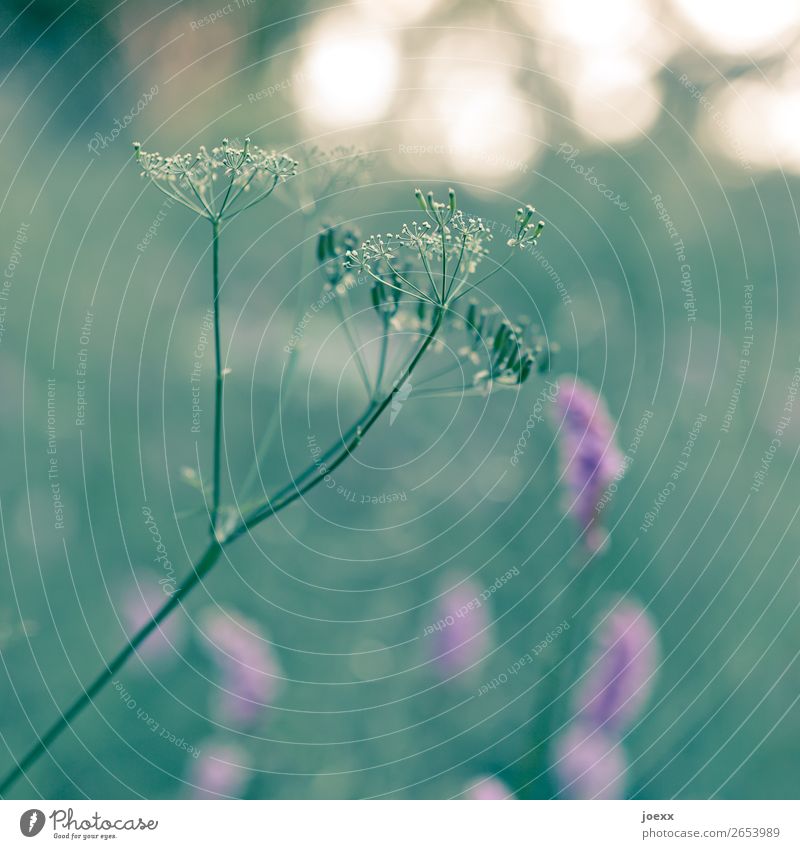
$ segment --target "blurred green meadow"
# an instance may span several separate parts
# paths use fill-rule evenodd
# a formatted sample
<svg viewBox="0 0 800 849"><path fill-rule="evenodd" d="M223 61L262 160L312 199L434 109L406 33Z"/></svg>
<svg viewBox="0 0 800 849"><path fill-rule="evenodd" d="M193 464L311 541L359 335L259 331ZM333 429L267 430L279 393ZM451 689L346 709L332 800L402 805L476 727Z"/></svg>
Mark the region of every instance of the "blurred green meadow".
<svg viewBox="0 0 800 849"><path fill-rule="evenodd" d="M569 77L555 52L599 49L525 4L453 2L338 6L253 0L200 25L215 10L206 3L7 3L2 11L2 334L0 340L4 472L0 481L0 771L5 772L124 642L131 588L155 588L167 576L142 510L149 508L175 574L186 575L208 536L203 500L181 469L211 473L212 348L202 359L198 418L193 421L191 372L208 332L210 228L150 188L131 157L133 141L167 154L244 136L302 159L311 146L353 145L370 156L315 209L312 187L288 184L225 231L222 245L226 490L242 489L263 431L277 421L270 451L250 494L276 488L309 462L309 434L328 444L366 401L334 313L323 307L305 325L291 391L282 391L298 303L311 305L323 291L314 256L319 226L336 221L383 233L419 216L412 190L457 188L461 206L492 224L499 251L518 205L532 202L547 225L535 255L520 253L489 296L510 312L527 312L559 347L549 373L498 397L408 398L394 423L381 420L335 480L238 541L176 616L168 641L129 664L11 793L20 798L182 798L192 796L192 769L217 744L242 751L244 798L451 798L483 774L497 776L520 795L556 796L549 742L569 713L571 682L585 663L596 622L621 595L644 605L657 629L661 660L650 698L623 741L628 763L625 796L646 798L797 798L800 794L799 546L800 413L791 400L798 361L798 137L781 149L763 101L741 116L747 85L795 98L796 18L756 43L712 40L679 2L642 4L655 23L625 50L650 62L600 117L585 108L583 82ZM531 429L517 466L510 460L547 380L575 374L605 397L623 454L638 440L625 475L603 512L610 546L590 557L564 507L555 428L548 414ZM272 704L243 729L219 719L213 709L221 681L203 634L204 616L215 609L254 623L271 643L281 680ZM465 580L478 594L498 583L481 608L487 622L474 663L452 675L436 662L431 625L441 618L443 593ZM546 637L567 616L575 618L574 655L553 673L547 655L482 696L479 690ZM583 597L577 609L566 590L583 569ZM555 694L552 727L533 720ZM694 426L696 431L686 466L673 476ZM747 146L759 125L768 153Z"/></svg>

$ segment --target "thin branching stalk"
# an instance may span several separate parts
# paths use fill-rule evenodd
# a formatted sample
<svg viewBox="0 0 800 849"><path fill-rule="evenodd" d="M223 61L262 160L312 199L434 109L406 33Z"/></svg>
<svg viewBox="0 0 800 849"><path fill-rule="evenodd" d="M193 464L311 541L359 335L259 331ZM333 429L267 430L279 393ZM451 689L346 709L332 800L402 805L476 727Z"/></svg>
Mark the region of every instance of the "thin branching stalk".
<svg viewBox="0 0 800 849"><path fill-rule="evenodd" d="M213 233L212 241L213 267L213 303L215 358L215 391L213 461L213 489L210 528L212 537L216 538L218 531L218 522L221 494L221 458L223 403L223 388L224 378L222 368L222 360L220 330L219 243L219 219L214 219L212 223Z"/></svg>
<svg viewBox="0 0 800 849"><path fill-rule="evenodd" d="M375 386L375 397L379 395L385 371L387 357L389 336L389 319L388 315L384 313L382 317L383 329L383 333L380 342L380 348L379 361L376 375Z"/></svg>
<svg viewBox="0 0 800 849"><path fill-rule="evenodd" d="M351 439L334 459L329 463L319 463L311 480L301 486L295 486L294 491L276 503L268 501L243 519L228 537L228 541L234 540L298 499L321 482L345 461L356 449L371 428L390 404L402 385L410 376L433 341L441 325L444 312L438 311L430 331L426 335L409 364L401 371L392 388L367 416L363 423L357 427Z"/></svg>
<svg viewBox="0 0 800 849"><path fill-rule="evenodd" d="M261 470L278 429L280 415L281 403L291 397L299 358L299 345L292 345L281 382L279 403L274 406L257 445L253 462L242 485L242 493L246 495L252 491L256 480L260 476ZM307 288L306 275L306 259L308 252L301 248L299 255L298 281L296 287L294 314L292 325L293 328L298 326L305 311L305 293ZM304 248L307 234L307 216L301 216L302 228L297 242Z"/></svg>
<svg viewBox="0 0 800 849"><path fill-rule="evenodd" d="M54 741L65 731L114 677L147 638L170 614L215 565L222 551L222 544L213 539L188 576L153 617L140 629L94 679L78 698L69 706L4 778L0 784L0 797L5 794L49 748Z"/></svg>
<svg viewBox="0 0 800 849"><path fill-rule="evenodd" d="M402 237L386 238L419 254L431 287L428 295L391 265L392 249L377 236L357 250L338 248L332 228L323 233L321 262L329 262L330 285L340 285L343 298L349 288L341 282L355 269L373 277L373 305L381 315L383 333L374 387L348 324L347 317L337 295L334 301L369 395L369 403L350 428L308 466L269 497L239 508L239 522L221 522L221 455L223 424L223 372L220 324L220 236L222 223L267 197L281 181L296 172L296 163L282 155L270 154L250 145L249 138L241 150L225 141L210 154L203 149L195 160L188 156L168 157L145 153L136 145L137 160L161 189L212 223L212 275L215 357L215 401L210 520L211 540L199 560L168 600L124 646L0 782L1 796L36 763L96 698L139 647L211 572L228 546L304 496L330 476L355 451L421 362L440 330L462 320L450 309L484 250L481 243L486 230L479 219L465 219L456 206L454 190L450 189L448 205L436 203L430 193L426 202L418 190L417 198L433 224L425 223L426 231L404 229ZM495 381L517 386L525 381L536 358L531 349L521 347L522 328L505 321L490 335L486 312L477 315L474 303L465 320L474 340L466 355L474 357L478 341L491 353L487 368L474 376L474 385L461 387L465 395ZM390 390L381 391L387 369L388 335L400 303L410 303L418 304L418 341L394 376ZM533 243L543 224L531 224L532 206L517 211L517 236L508 243L521 247ZM247 191L256 174L270 185L254 200L230 211L242 192ZM441 278L436 282L424 246L433 238L440 244L441 254ZM219 203L209 175L213 169L224 169L231 177ZM469 240L471 260L459 284L455 284ZM389 266L394 282L374 270L383 262ZM450 241L453 226L463 236L460 247ZM470 291L505 266L505 262L466 291ZM450 278L448 257L452 246L455 265ZM394 296L391 304L385 291L398 290L405 298Z"/></svg>
<svg viewBox="0 0 800 849"><path fill-rule="evenodd" d="M371 397L373 393L366 366L360 344L357 343L353 336L353 332L348 321L339 298L334 298L333 301L336 312L346 337L356 363L359 375L364 385L367 395Z"/></svg>
<svg viewBox="0 0 800 849"><path fill-rule="evenodd" d="M554 786L549 774L548 763L548 753L560 729L566 726L571 714L571 688L567 683L574 679L583 642L586 638L587 630L584 624L587 617L586 612L581 618L575 617L578 610L586 610L586 599L594 596L591 592L592 581L590 569L584 565L562 591L556 621L569 621L569 627L559 641L549 648L551 656L541 673L534 690L540 694L538 706L532 725L532 745L526 760L527 772L533 776L521 790L527 798L545 798L552 795ZM559 713L563 714L563 721L559 722Z"/></svg>
<svg viewBox="0 0 800 849"><path fill-rule="evenodd" d="M443 314L441 310L435 317L431 329L426 335L408 365L402 370L390 392L376 405L370 405L365 416L349 433L349 441L330 463L321 466L317 463L305 471L306 483L301 483L297 477L285 488L283 497L278 493L247 516L226 536L213 538L208 547L189 575L164 604L113 659L6 776L0 784L0 797L36 762L87 707L126 663L144 641L159 625L188 595L216 565L223 550L238 538L289 506L320 483L352 454L389 405L402 384L412 373L433 341L441 325ZM330 457L335 455L335 448L325 453Z"/></svg>

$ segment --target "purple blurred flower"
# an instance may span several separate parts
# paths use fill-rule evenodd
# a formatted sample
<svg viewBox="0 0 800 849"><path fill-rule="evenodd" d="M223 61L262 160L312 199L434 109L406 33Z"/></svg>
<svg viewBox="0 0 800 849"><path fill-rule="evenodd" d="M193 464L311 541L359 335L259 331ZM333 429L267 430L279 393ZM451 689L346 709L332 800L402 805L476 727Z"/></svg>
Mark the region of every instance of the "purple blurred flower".
<svg viewBox="0 0 800 849"><path fill-rule="evenodd" d="M131 636L146 624L169 599L153 578L152 582L139 582L125 591L122 604L122 615L128 635ZM167 617L159 626L138 648L137 652L144 661L153 661L175 655L178 649L182 645L185 634L182 621L177 617Z"/></svg>
<svg viewBox="0 0 800 849"><path fill-rule="evenodd" d="M485 776L479 778L468 785L464 793L464 798L472 800L509 800L514 798L511 791L504 782L493 776Z"/></svg>
<svg viewBox="0 0 800 849"><path fill-rule="evenodd" d="M256 624L240 616L235 617L216 610L209 610L201 618L201 628L204 638L204 644L218 667L220 679L216 695L215 714L220 720L240 727L248 725L257 719L263 709L274 702L282 683L282 672L271 645Z"/></svg>
<svg viewBox="0 0 800 849"><path fill-rule="evenodd" d="M194 799L210 799L224 797L238 799L250 778L249 767L250 760L246 751L237 745L210 741L200 746L200 755L192 765L191 772L188 781L192 785L191 792Z"/></svg>
<svg viewBox="0 0 800 849"><path fill-rule="evenodd" d="M574 799L618 799L624 797L627 765L625 755L621 745L614 736L580 722L573 722L556 743L554 768L563 796Z"/></svg>
<svg viewBox="0 0 800 849"><path fill-rule="evenodd" d="M639 714L648 696L658 663L658 649L655 629L646 611L634 602L624 601L611 611L598 629L595 656L580 688L578 698L578 711L582 719L595 727L620 732Z"/></svg>
<svg viewBox="0 0 800 849"><path fill-rule="evenodd" d="M433 657L443 674L449 676L460 674L481 660L488 649L488 625L484 602L481 596L482 590L472 582L466 581L448 590L441 596L438 606L438 622L429 626L429 633L433 633Z"/></svg>
<svg viewBox="0 0 800 849"><path fill-rule="evenodd" d="M559 380L559 389L555 406L556 423L560 430L560 460L567 491L567 511L572 514L585 532L586 545L595 552L603 547L608 535L597 524L597 508L605 489L624 469L624 458L614 441L614 425L604 401L582 382L568 378Z"/></svg>

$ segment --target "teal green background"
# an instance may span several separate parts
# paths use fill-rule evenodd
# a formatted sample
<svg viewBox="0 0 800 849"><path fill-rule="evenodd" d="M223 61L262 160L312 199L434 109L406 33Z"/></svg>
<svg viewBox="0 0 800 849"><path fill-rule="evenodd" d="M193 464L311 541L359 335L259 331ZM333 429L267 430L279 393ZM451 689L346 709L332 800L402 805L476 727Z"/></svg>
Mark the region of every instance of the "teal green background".
<svg viewBox="0 0 800 849"><path fill-rule="evenodd" d="M665 70L665 109L650 137L620 150L590 143L564 119L534 166L508 187L482 189L446 174L424 185L441 192L454 181L463 207L494 221L511 221L518 203L532 201L549 224L539 246L570 293L568 306L538 262L522 255L490 293L510 312L537 310L548 335L561 344L552 374L576 374L603 393L625 452L645 411L654 413L634 460L607 510L611 547L588 563L578 605L564 593L588 558L563 507L553 426L538 424L517 471L508 462L545 378L535 377L518 395L409 402L393 427L382 421L336 478L359 493L408 492L406 502L357 506L321 488L242 542L186 603L182 651L149 663L135 661L118 677L147 711L201 750L211 739L234 740L248 750L253 770L244 795L254 798L452 797L479 774L494 774L536 796L554 793L535 715L544 696L531 669L484 697L475 694L578 607L579 634L573 672L583 663L594 622L620 594L644 603L657 627L662 659L652 697L624 741L630 764L627 794L644 798L795 798L800 797L797 634L800 413L795 410L759 492L750 489L780 418L800 352L797 339L797 177L776 172L743 174L712 158L694 134L698 108ZM5 771L124 641L119 608L128 585L160 576L140 509L149 504L177 570L183 575L204 546L206 530L202 516L176 517L199 506L198 494L180 480L180 469L200 457L207 475L211 433L190 434L190 356L210 299L209 228L182 209L171 209L145 252L135 248L163 202L140 178L129 149L136 137L165 152L250 134L257 143L296 150L308 133L285 96L248 105L246 95L277 77L271 56L302 44L304 18L280 24L292 6L277 3L235 23L241 42L219 46L234 68L227 77L213 55L197 73L185 72L99 157L87 152L87 139L110 125L167 67L127 57L99 2L66 12L40 4L9 32L15 46L3 65L21 60L2 87L2 260L21 221L30 229L13 282L2 343L0 617L0 768ZM292 207L289 191L239 219L223 238L225 345L232 374L226 386L228 485L244 481L257 439L276 405L298 278L313 299L322 284L312 273L315 230L322 218L357 222L365 234L414 218L414 179L378 154L359 185L349 185L309 222ZM109 689L13 791L21 798L183 798L191 758L153 735ZM192 624L209 604L242 613L269 634L287 680L279 699L249 734L217 727L207 718L214 671ZM324 310L307 331L296 393L282 407L280 433L263 475L272 487L308 461L305 439L310 425L327 440L363 403L352 372L336 387L341 363L312 356L334 320ZM423 631L437 619L440 590L469 575L480 591L513 566L520 574L491 596L491 645L475 668L456 680L442 681ZM56 380L57 440L66 528L54 530L47 475L47 379ZM684 241L697 303L697 321L687 322L673 247L651 199L660 194ZM639 526L670 474L700 411L708 415L687 468L651 530ZM754 343L730 433L720 429L734 388L743 333L744 286L753 284ZM626 212L611 204L556 154L563 138L631 205ZM80 329L88 309L94 317L88 352L86 425L73 425ZM354 143L381 150L381 136L367 134ZM211 372L208 358L203 391L210 411ZM533 102L539 93L534 74L525 78ZM174 46L176 69L190 62Z"/></svg>

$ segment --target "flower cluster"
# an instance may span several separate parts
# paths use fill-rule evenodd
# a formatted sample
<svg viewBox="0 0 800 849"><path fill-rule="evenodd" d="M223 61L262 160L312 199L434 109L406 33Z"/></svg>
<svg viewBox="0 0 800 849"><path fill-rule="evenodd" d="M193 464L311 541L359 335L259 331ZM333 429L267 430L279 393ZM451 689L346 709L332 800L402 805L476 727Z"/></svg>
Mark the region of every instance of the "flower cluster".
<svg viewBox="0 0 800 849"><path fill-rule="evenodd" d="M550 351L545 338L531 334L529 327L513 323L492 309L481 309L474 299L469 303L464 322L469 344L459 350L459 354L476 364L485 362L487 366L473 375L473 385L491 389L495 383L504 386L518 386L525 382L534 368L540 372L547 371L550 363Z"/></svg>
<svg viewBox="0 0 800 849"><path fill-rule="evenodd" d="M545 225L543 220L539 220L533 223L532 218L536 211L533 206L528 205L524 208L519 208L516 213L515 218L516 233L507 241L508 247L519 247L521 250L527 247L535 247L539 237Z"/></svg>
<svg viewBox="0 0 800 849"><path fill-rule="evenodd" d="M366 239L359 249L350 250L346 258L353 272L366 275L377 283L395 287L408 298L446 308L480 283L470 285L470 279L488 252L487 244L492 238L482 219L465 215L457 206L455 192L450 188L447 203L436 201L432 193L425 197L419 189L415 193L421 207L426 213L426 220L406 224L396 233L379 234Z"/></svg>
<svg viewBox="0 0 800 849"><path fill-rule="evenodd" d="M456 361L447 369L436 371L436 377L457 370L463 380L457 387L446 384L425 385L434 378L423 373L414 384L415 398L440 394L485 394L497 388L517 388L534 373L548 370L553 347L524 317L512 322L495 308L482 308L474 297L461 300L506 266L514 254L475 281L474 277L480 264L487 258L491 235L481 218L467 215L457 205L455 192L451 189L445 202L437 201L432 193L415 192L426 219L405 224L398 231L373 235L354 246L355 233L345 228L326 228L320 236L317 255L328 283L342 295L358 282L368 283L372 305L382 324L387 346L391 330L399 331L399 337L407 342L416 333L426 333L436 325L440 338L431 350L456 352Z"/></svg>
<svg viewBox="0 0 800 849"><path fill-rule="evenodd" d="M555 425L559 427L561 467L567 490L566 511L573 515L584 531L586 544L593 551L600 551L607 541L607 535L597 524L597 507L605 489L623 470L624 458L614 439L615 425L609 414L604 401L587 386L578 380L561 378L555 406Z"/></svg>
<svg viewBox="0 0 800 849"><path fill-rule="evenodd" d="M358 244L360 236L357 230L330 225L326 225L319 233L317 243L317 261L328 286L339 289L351 288L355 281L346 260L347 254Z"/></svg>
<svg viewBox="0 0 800 849"><path fill-rule="evenodd" d="M592 661L578 692L574 718L556 745L555 771L564 794L579 799L604 798L620 798L624 792L626 759L622 743L623 733L641 712L648 696L656 670L658 655L655 629L647 613L637 603L626 601L619 604L607 614L597 633Z"/></svg>
<svg viewBox="0 0 800 849"><path fill-rule="evenodd" d="M241 146L224 138L221 145L208 150L202 145L196 154L179 154L172 156L164 156L157 152L145 152L137 141L134 145L135 157L142 169L142 175L152 180L163 192L200 215L214 221L229 218L268 196L277 186L296 174L297 162L286 154L263 149L255 145L247 138Z"/></svg>

